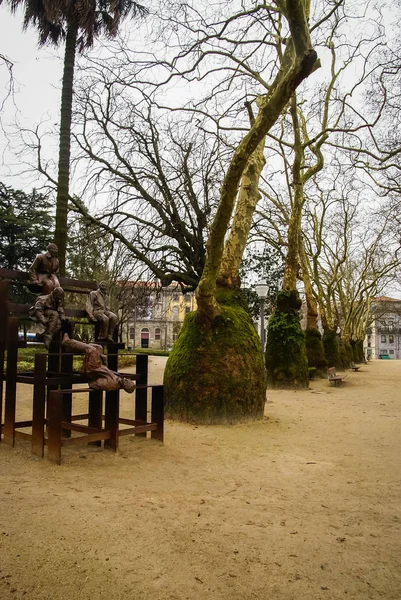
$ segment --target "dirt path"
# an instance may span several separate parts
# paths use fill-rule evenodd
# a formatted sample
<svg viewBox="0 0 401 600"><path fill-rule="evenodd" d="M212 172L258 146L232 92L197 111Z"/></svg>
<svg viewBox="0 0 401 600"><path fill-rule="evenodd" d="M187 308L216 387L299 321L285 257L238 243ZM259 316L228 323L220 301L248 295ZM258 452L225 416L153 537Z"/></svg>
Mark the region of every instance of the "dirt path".
<svg viewBox="0 0 401 600"><path fill-rule="evenodd" d="M119 454L86 447L65 449L61 467L31 457L27 443L19 441L13 450L0 443L0 598L35 600L143 600L234 600L401 599L401 465L401 362L376 360L357 373L350 373L343 388L330 388L327 381L313 381L309 392L268 392L265 421L233 427L197 427L167 422L165 442L123 437ZM163 359L152 359L151 370L153 382L162 378ZM20 389L20 404L22 413L26 390Z"/></svg>

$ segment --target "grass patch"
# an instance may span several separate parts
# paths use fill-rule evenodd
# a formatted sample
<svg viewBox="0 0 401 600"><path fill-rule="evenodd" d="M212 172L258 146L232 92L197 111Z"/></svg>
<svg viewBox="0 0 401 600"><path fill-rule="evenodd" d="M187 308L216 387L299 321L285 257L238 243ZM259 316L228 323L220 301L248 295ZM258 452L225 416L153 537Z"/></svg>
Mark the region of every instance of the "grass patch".
<svg viewBox="0 0 401 600"><path fill-rule="evenodd" d="M170 352L170 351L154 349L150 348L131 348L133 349L129 349L121 350L119 353L123 354L128 353L144 354L158 356L169 356Z"/></svg>

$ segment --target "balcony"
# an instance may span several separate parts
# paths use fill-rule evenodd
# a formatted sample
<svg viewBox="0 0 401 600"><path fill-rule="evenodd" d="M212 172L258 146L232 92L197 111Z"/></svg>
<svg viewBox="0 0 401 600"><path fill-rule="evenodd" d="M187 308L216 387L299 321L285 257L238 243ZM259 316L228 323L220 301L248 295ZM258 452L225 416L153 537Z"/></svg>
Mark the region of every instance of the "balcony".
<svg viewBox="0 0 401 600"><path fill-rule="evenodd" d="M401 328L398 326L388 326L380 325L380 323L377 327L377 332L380 334L397 334L401 333Z"/></svg>

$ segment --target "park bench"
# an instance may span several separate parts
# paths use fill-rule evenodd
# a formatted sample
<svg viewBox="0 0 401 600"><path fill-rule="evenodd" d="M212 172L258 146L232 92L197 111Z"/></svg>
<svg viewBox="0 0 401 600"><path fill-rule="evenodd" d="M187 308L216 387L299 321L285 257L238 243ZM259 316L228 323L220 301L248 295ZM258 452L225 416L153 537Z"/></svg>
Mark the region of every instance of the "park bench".
<svg viewBox="0 0 401 600"><path fill-rule="evenodd" d="M334 386L338 386L342 385L343 380L348 376L346 375L337 375L335 366L328 369L328 379L330 383L331 384L329 385L334 384Z"/></svg>
<svg viewBox="0 0 401 600"><path fill-rule="evenodd" d="M351 362L351 368L354 372L358 372L361 366L356 364L353 362Z"/></svg>
<svg viewBox="0 0 401 600"><path fill-rule="evenodd" d="M73 385L87 383L86 374L73 372L73 353L65 352L58 338L53 341L48 353L36 353L33 372L17 373L18 349L22 344L18 336L21 318L29 318L29 305L9 303L8 296L10 283L16 281L22 284L28 281L27 274L0 268L0 346L0 387L6 384L5 399L4 426L1 422L2 408L2 397L0 393L0 439L3 432L3 441L14 447L15 439L27 439L31 441L32 453L43 458L45 445L48 449L47 455L49 459L59 464L61 460L61 449L63 445L80 443L100 445L103 439L105 446L117 452L119 437L132 434L146 437L147 430L153 438L163 441L164 424L164 386L148 384L148 355L136 355L136 374L120 374L136 380L136 384L133 419L123 419L119 417L120 391L103 392L86 387L76 389ZM17 383L31 384L33 389L32 408L32 419L16 422ZM75 293L86 293L98 287L96 283L60 278L60 282L66 290ZM118 351L125 346L116 342L107 342L107 366L114 371L118 372ZM86 394L88 398L88 413L72 415L72 394ZM65 308L66 317L85 318L86 323L96 325L87 318L86 311L72 308ZM4 373L4 361L7 348L7 368ZM148 390L150 395L150 411L148 409ZM147 421L149 411L151 415L151 422ZM87 421L87 425L78 422ZM32 428L28 434L26 428ZM75 437L70 432L77 432Z"/></svg>

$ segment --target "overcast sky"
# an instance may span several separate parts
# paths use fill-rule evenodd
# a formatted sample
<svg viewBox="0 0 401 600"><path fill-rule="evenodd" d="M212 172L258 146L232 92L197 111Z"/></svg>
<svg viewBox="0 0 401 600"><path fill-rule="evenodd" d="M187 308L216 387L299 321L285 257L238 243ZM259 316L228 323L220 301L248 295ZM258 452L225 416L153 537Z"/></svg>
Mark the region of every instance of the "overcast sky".
<svg viewBox="0 0 401 600"><path fill-rule="evenodd" d="M23 176L22 161L9 150L9 144L15 142L12 137L17 121L19 126L32 128L37 124L44 121L57 132L58 129L63 61L63 44L60 50L48 47L38 48L37 33L33 27L29 27L27 31L22 31L22 12L11 15L8 7L3 4L0 8L0 55L6 56L13 64L14 94L5 99L6 92L9 84L9 73L0 59L0 106L2 106L0 114L0 181L13 187L28 190L38 183L38 178L32 173ZM57 135L54 142L54 158L57 159ZM387 290L392 295L400 296L393 290Z"/></svg>
<svg viewBox="0 0 401 600"><path fill-rule="evenodd" d="M13 131L12 125L17 120L21 126L31 126L45 119L55 123L59 121L60 89L63 65L62 58L58 58L59 50L51 48L38 48L36 30L30 27L27 31L22 31L22 19L21 14L11 15L8 8L2 4L0 8L0 53L8 58L13 64L13 72L15 85L14 96L7 99L1 113L1 121L4 129L0 131L0 180L9 185L29 189L32 177L24 179L14 175L18 170L15 164L16 159L7 149L8 137ZM4 63L0 63L0 102L3 102L9 82L9 75Z"/></svg>

